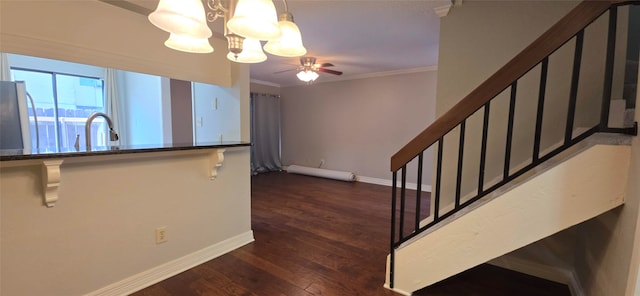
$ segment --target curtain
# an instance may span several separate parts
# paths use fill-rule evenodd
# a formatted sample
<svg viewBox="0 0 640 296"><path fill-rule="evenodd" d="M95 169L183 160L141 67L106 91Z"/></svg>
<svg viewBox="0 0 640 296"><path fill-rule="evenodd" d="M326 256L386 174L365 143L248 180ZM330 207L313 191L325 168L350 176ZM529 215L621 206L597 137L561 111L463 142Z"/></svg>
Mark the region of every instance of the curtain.
<svg viewBox="0 0 640 296"><path fill-rule="evenodd" d="M0 52L0 81L11 81L10 68L8 60L8 56L6 53Z"/></svg>
<svg viewBox="0 0 640 296"><path fill-rule="evenodd" d="M280 147L280 97L275 95L251 93L251 152L251 171L254 175L262 172L277 171L281 170Z"/></svg>
<svg viewBox="0 0 640 296"><path fill-rule="evenodd" d="M111 119L113 123L113 129L118 133L119 137L119 144L122 145L126 144L125 134L122 129L124 126L121 120L121 115L119 105L119 93L117 79L117 70L109 68L105 68L104 74L105 112Z"/></svg>

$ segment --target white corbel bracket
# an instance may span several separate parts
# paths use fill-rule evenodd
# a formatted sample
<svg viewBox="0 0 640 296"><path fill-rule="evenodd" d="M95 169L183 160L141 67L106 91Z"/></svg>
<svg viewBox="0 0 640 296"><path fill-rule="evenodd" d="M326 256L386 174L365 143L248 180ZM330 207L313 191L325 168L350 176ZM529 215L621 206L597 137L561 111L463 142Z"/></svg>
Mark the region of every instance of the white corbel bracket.
<svg viewBox="0 0 640 296"><path fill-rule="evenodd" d="M64 160L46 160L42 162L42 174L43 196L45 206L50 208L54 206L58 199L58 191L61 181L61 174L60 167Z"/></svg>
<svg viewBox="0 0 640 296"><path fill-rule="evenodd" d="M221 167L224 160L224 155L225 149L217 149L213 151L212 151L210 155L210 180L215 180L217 176L217 171L219 167Z"/></svg>

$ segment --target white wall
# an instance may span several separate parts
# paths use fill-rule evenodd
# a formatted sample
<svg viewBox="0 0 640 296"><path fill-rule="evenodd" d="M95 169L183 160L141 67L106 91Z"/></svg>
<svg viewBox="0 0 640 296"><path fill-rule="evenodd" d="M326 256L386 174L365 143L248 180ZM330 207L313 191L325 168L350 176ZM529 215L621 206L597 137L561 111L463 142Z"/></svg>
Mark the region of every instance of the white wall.
<svg viewBox="0 0 640 296"><path fill-rule="evenodd" d="M194 126L194 142L197 144L203 144L224 141L240 141L240 98L239 91L236 89L201 83L192 83L193 108Z"/></svg>
<svg viewBox="0 0 640 296"><path fill-rule="evenodd" d="M431 123L434 119L436 72L430 71L338 82L320 83L312 85L287 87L281 89L282 159L283 165L296 164L306 166L317 167L321 160L325 161L323 168L355 172L356 175L391 180L390 158L398 149ZM425 165L424 184L430 184L430 165Z"/></svg>
<svg viewBox="0 0 640 296"><path fill-rule="evenodd" d="M164 143L163 128L163 116L162 112L163 108L162 96L161 77L153 75L124 71L119 71L119 87L122 91L120 99L124 104L120 106L126 124L121 133L126 133L126 145L131 145L160 144Z"/></svg>

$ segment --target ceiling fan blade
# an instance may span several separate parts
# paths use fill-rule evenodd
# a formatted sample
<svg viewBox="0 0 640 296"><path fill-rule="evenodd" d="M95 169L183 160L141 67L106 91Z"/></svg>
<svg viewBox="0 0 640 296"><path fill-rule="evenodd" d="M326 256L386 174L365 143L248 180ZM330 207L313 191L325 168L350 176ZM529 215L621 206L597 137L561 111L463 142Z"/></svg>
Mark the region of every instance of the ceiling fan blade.
<svg viewBox="0 0 640 296"><path fill-rule="evenodd" d="M338 71L322 68L318 68L317 71L320 72L331 74L338 75L342 75L343 73L344 72Z"/></svg>
<svg viewBox="0 0 640 296"><path fill-rule="evenodd" d="M327 67L331 67L335 66L331 63L324 63L320 64L317 64L313 65L317 68Z"/></svg>

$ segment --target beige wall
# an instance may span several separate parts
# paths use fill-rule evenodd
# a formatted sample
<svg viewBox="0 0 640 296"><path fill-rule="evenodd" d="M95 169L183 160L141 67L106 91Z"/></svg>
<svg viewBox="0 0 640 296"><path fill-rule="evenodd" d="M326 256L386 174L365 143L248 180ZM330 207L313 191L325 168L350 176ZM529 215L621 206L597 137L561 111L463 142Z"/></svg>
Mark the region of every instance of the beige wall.
<svg viewBox="0 0 640 296"><path fill-rule="evenodd" d="M59 200L53 209L42 206L41 165L9 167L4 162L0 168L0 194L2 201L0 212L2 231L0 273L1 295L47 295L56 296L83 295L150 270L171 261L215 245L230 238L250 232L250 197L249 148L234 148L225 152L225 161L218 170L218 179L209 180L209 156L204 149L196 153L150 153L115 156L82 157L68 159L63 163ZM155 228L166 226L168 241L162 244L155 244ZM154 280L154 273L146 275L147 280Z"/></svg>
<svg viewBox="0 0 640 296"><path fill-rule="evenodd" d="M436 107L438 116L442 115L505 64L575 6L576 2L563 1L559 2L543 1L470 1L459 7L454 7L448 16L441 19L441 27L437 101ZM511 168L531 157L535 124L535 113L537 101L540 67L537 67L519 81L517 101L515 111L515 127ZM491 102L485 177L486 184L501 174L504 163L504 151L506 143L506 136L510 87ZM568 99L568 89L550 87L557 80L567 80L568 76L562 59L550 63L549 78L549 88L554 90L553 94L549 94L547 100L555 104L546 103L543 132L542 150L548 147L562 137L562 129L557 128L558 123L556 119L565 110ZM468 119L466 126L462 181L462 192L463 200L477 190L483 117L483 108ZM443 169L442 190L441 197L444 203L453 202L457 169L459 134L457 128L445 138ZM574 43L569 43L567 47L558 53L563 56L572 55ZM549 97L562 96L563 100L554 100Z"/></svg>
<svg viewBox="0 0 640 296"><path fill-rule="evenodd" d="M467 1L460 7L454 7L448 16L441 20L440 51L438 77L437 114L443 114L563 16L576 5L577 1ZM581 225L577 228L548 239L515 254L560 268L573 267L587 295L625 295L628 266L631 256L639 198L637 190L630 187L625 206ZM567 106L568 86L563 81L569 80L574 44L570 41L566 47L551 55L543 132L542 149L551 147L561 139ZM516 163L526 161L531 152L533 126L517 116L531 117L537 98L537 79L539 67L533 69L531 74L519 81L516 108L516 120L512 161ZM505 124L509 89L492 102L489 135L488 151L499 153L487 156L487 182L500 173L504 162ZM482 110L468 121L464 147L476 152L465 152L463 186L469 191L477 185L477 173L480 141L479 130L468 129L470 125L477 129L482 123ZM602 54L604 40L601 34L606 28L606 19L595 22L586 32L584 52L586 63L582 63L581 76L586 77L591 72L598 72L603 66ZM593 124L594 118L587 115L587 110L598 110L601 93L602 78L581 81L579 86L577 128ZM457 156L457 149L445 153L443 193L445 197L452 196ZM621 68L617 68L614 77L613 99L621 96L620 80ZM444 140L449 147L457 145L458 134L454 134ZM575 257L557 260L546 255L556 256L573 252ZM618 26L619 34L626 34L625 26ZM621 40L617 49L625 49L625 40ZM622 23L626 16L623 9L619 14ZM634 171L633 167L629 180L635 180ZM617 59L616 64L625 62ZM625 55L618 52L617 57Z"/></svg>
<svg viewBox="0 0 640 296"><path fill-rule="evenodd" d="M640 262L640 250L638 243L637 231L640 205L640 158L640 141L637 136L632 138L632 152L625 203L623 207L609 212L584 223L579 226L580 236L577 243L575 252L577 256L575 268L586 295L602 296L609 295L639 295L636 285L638 269ZM634 118L636 122L640 121L640 112L636 109ZM635 100L638 107L638 99L638 95Z"/></svg>
<svg viewBox="0 0 640 296"><path fill-rule="evenodd" d="M251 237L249 148L228 149L216 180L209 180L211 156L202 149L195 153L185 152L131 154L127 156L74 158L63 163L60 199L54 209L42 206L41 169L39 162L17 166L3 162L0 168L0 284L0 295L84 295L106 287L108 295L125 295L135 288L174 274L181 268L237 247L238 240L228 244L229 239ZM226 41L220 39L210 39L216 50L213 54L197 55L173 51L161 45L168 35L150 24L146 17L95 0L77 1L49 0L45 1L0 1L0 51L57 59L219 85L234 88L239 93L241 141L249 141L249 66L230 63L225 56ZM168 242L155 245L154 230L161 226L167 226ZM163 91L168 94L168 83L163 85Z"/></svg>
<svg viewBox="0 0 640 296"><path fill-rule="evenodd" d="M574 1L471 1L460 7L455 7L448 16L442 19L441 28L437 105L437 114L442 115L533 41L578 3ZM593 23L585 32L583 54L578 91L574 131L594 126L598 122L602 90L605 59L607 20L606 15ZM550 56L542 128L541 149L543 156L563 140L568 107L575 41L571 41ZM531 161L533 147L540 72L540 66L536 66L518 81L514 123L513 143L510 165L512 170L527 164ZM485 174L485 188L498 181L501 176L504 164L510 88L508 88L491 102ZM483 115L482 108L467 120L462 183L463 197L477 190ZM457 148L459 136L457 129L445 138L446 149L444 154L442 195L445 201L450 201L455 192L455 177L457 169ZM623 68L619 67L615 73L613 98L621 98ZM624 65L625 38L621 38L617 48L621 50L617 55L619 64ZM618 36L626 36L626 29L619 25ZM625 13L619 13L620 24L626 22Z"/></svg>
<svg viewBox="0 0 640 296"><path fill-rule="evenodd" d="M250 86L249 77L250 73L249 65L238 63L231 63L231 75L232 87L238 91L240 103L240 141L250 142L251 125L250 104Z"/></svg>
<svg viewBox="0 0 640 296"><path fill-rule="evenodd" d="M393 154L434 120L436 71L424 72L317 84L305 86L286 87L281 89L282 129L282 157L283 165L293 164L316 167L325 159L323 168L353 172L357 175L388 180L392 178L389 168L390 158ZM430 155L426 155L427 163L423 183L430 184ZM415 178L409 181L415 183Z"/></svg>
<svg viewBox="0 0 640 296"><path fill-rule="evenodd" d="M267 94L280 95L280 87L269 85L263 84L256 82L251 82L250 84L250 88L251 92L258 93L263 93Z"/></svg>

